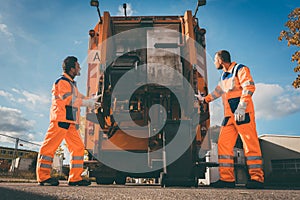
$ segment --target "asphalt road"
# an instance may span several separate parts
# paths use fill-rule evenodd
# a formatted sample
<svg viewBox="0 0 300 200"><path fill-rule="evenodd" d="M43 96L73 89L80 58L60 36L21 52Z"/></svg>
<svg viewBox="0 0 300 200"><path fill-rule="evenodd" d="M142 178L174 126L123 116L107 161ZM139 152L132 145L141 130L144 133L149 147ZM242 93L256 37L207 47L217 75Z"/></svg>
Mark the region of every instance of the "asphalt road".
<svg viewBox="0 0 300 200"><path fill-rule="evenodd" d="M278 200L300 200L300 189L276 189L250 190L244 188L226 189L216 189L207 187L191 188L174 187L162 188L157 185L141 185L127 184L123 186L119 185L98 185L95 183L87 187L72 187L67 185L67 182L61 181L59 186L56 187L52 186L39 186L35 183L18 183L4 182L0 183L0 200L50 200L54 199L65 200L82 200L87 199L87 200L110 199L139 199L143 200L156 199L154 200L163 199L177 199L181 200L182 199L186 200L191 199L219 200L228 199L233 200L250 199L257 200L261 199Z"/></svg>

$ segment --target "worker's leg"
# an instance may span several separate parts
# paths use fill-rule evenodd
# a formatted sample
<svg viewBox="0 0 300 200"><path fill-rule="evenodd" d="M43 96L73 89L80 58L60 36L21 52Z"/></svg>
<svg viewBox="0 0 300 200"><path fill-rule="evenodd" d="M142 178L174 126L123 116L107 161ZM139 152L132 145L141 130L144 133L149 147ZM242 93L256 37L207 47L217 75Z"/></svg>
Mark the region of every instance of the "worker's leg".
<svg viewBox="0 0 300 200"><path fill-rule="evenodd" d="M58 126L58 122L51 122L49 126L48 130L43 143L40 149L37 162L37 166L36 170L37 180L38 182L42 182L50 178L50 174L52 167L53 160L54 154L58 147L61 143L67 131L67 130L62 128Z"/></svg>
<svg viewBox="0 0 300 200"><path fill-rule="evenodd" d="M77 130L74 124L71 124L67 134L65 138L66 143L70 153L70 160L71 158L70 165L70 170L68 182L76 182L82 180L81 173L82 175L83 169L83 163L84 149L84 145L81 138L79 131L80 130Z"/></svg>
<svg viewBox="0 0 300 200"><path fill-rule="evenodd" d="M246 123L243 123L239 125L237 125L237 128L243 142L244 151L246 159L246 161L251 179L252 180L258 181L260 182L264 182L264 175L262 167L262 156L259 142L256 130L256 127L254 114L250 114L249 117L250 120L246 120Z"/></svg>
<svg viewBox="0 0 300 200"><path fill-rule="evenodd" d="M220 180L228 182L233 182L235 181L234 170L234 155L233 150L237 139L238 133L233 123L232 117L227 120L226 122L226 117L224 120L222 124L218 141L218 158L219 164Z"/></svg>

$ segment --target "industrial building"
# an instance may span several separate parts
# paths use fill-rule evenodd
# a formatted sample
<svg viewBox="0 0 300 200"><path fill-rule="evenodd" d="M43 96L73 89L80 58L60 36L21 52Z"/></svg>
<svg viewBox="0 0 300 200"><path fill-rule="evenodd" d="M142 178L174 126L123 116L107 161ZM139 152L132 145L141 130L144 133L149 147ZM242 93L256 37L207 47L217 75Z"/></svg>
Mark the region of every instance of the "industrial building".
<svg viewBox="0 0 300 200"><path fill-rule="evenodd" d="M271 135L263 135L259 137L259 138L262 151L264 164L265 180L266 184L271 185L279 185L300 186L300 136Z"/></svg>
<svg viewBox="0 0 300 200"><path fill-rule="evenodd" d="M0 147L0 171L3 172L8 172L11 167L12 161L17 158L23 158L25 161L25 159L37 157L37 155L38 153L34 151L22 149L18 149L6 147Z"/></svg>

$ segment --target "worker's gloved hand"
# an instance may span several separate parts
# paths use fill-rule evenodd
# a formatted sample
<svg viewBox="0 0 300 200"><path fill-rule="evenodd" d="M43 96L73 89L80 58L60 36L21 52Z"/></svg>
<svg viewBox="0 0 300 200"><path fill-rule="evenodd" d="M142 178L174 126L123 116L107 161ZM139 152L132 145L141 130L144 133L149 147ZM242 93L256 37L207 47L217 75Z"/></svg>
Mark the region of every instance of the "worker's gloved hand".
<svg viewBox="0 0 300 200"><path fill-rule="evenodd" d="M201 103L205 101L205 97L201 95L204 95L202 94L201 94L199 90L198 89L198 94L195 94L195 98L196 96Z"/></svg>
<svg viewBox="0 0 300 200"><path fill-rule="evenodd" d="M240 122L245 120L245 115L246 105L247 107L246 103L241 103L241 101L238 105L238 106L234 113L235 121L236 121Z"/></svg>
<svg viewBox="0 0 300 200"><path fill-rule="evenodd" d="M88 107L92 109L96 108L95 107L95 106L99 106L100 105L97 105L101 103L97 102L99 98L101 95L96 95L98 96L95 96L89 99L83 99L82 102L82 106Z"/></svg>

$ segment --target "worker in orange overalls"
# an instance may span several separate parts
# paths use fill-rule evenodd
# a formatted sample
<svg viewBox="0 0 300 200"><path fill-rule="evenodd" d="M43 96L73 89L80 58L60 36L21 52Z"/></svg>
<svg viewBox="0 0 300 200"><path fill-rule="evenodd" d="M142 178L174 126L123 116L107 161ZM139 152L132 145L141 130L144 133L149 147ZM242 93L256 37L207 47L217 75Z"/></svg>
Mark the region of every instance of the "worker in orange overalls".
<svg viewBox="0 0 300 200"><path fill-rule="evenodd" d="M200 101L203 101L208 103L220 97L222 97L224 108L224 117L218 141L218 158L219 164L220 180L211 184L213 187L222 188L226 187L231 188L235 187L234 164L234 155L233 150L239 133L243 143L244 151L250 178L247 183L246 187L250 189L255 188L263 188L264 176L262 165L262 156L259 142L256 130L254 107L252 100L252 96L255 90L254 82L251 76L249 68L241 64L237 64L236 62L231 62L230 53L224 49L216 53L214 63L217 69L223 69L220 81L214 91L205 97L201 96L200 94L196 95Z"/></svg>
<svg viewBox="0 0 300 200"><path fill-rule="evenodd" d="M52 92L52 103L50 113L50 124L44 141L40 149L37 164L36 174L39 185L47 185L56 186L60 184L56 178L51 178L50 174L54 155L58 147L64 138L71 156L69 177L68 180L68 184L72 186L87 186L91 184L89 181L82 179L81 174L83 171L83 167L84 145L78 130L79 126L80 106L93 107L95 104L98 96L90 99L85 98L82 94L79 93L74 78L80 74L80 69L81 69L76 57L72 56L68 56L63 62L62 68L64 73L53 85Z"/></svg>

